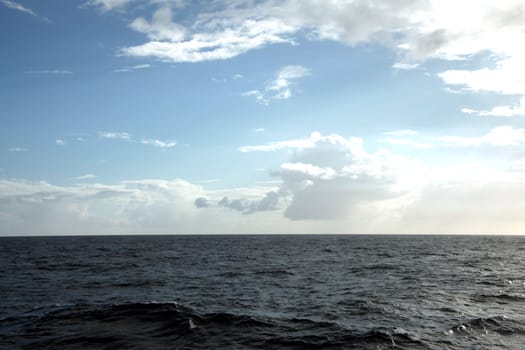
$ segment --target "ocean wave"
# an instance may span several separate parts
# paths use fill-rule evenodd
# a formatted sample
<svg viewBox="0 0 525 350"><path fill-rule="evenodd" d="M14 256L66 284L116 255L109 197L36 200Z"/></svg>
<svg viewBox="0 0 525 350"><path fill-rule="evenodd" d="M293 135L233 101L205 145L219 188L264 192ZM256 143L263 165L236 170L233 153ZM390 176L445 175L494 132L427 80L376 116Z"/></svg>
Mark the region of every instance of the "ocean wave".
<svg viewBox="0 0 525 350"><path fill-rule="evenodd" d="M525 302L525 295L520 295L504 293L500 293L498 294L477 294L472 296L472 299L478 302L495 302L504 304L508 303L519 302Z"/></svg>
<svg viewBox="0 0 525 350"><path fill-rule="evenodd" d="M347 329L335 323L299 318L269 318L218 312L200 314L189 308L172 303L129 303L123 304L94 306L78 305L64 308L50 312L45 315L22 320L5 319L0 321L0 328L8 330L10 334L2 334L0 347L38 349L168 349L310 349L328 348L332 349L356 347L362 349L425 349L424 343L407 334L374 329L362 333Z"/></svg>
<svg viewBox="0 0 525 350"><path fill-rule="evenodd" d="M495 317L473 318L453 327L449 331L450 334L487 334L490 332L494 332L502 335L525 334L525 325L521 321L512 319L504 316L493 316Z"/></svg>

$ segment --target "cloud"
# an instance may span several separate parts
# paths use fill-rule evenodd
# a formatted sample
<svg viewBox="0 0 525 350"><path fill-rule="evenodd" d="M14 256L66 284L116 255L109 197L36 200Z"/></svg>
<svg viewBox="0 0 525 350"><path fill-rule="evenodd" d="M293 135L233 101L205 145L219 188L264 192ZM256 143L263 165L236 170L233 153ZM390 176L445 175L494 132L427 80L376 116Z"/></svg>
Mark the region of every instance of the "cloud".
<svg viewBox="0 0 525 350"><path fill-rule="evenodd" d="M270 191L261 199L256 200L252 200L244 198L234 199L231 200L227 197L223 197L217 204L218 207L223 207L238 211L246 215L256 213L254 212L271 211L277 210L279 209L278 205L280 200L280 195L276 192Z"/></svg>
<svg viewBox="0 0 525 350"><path fill-rule="evenodd" d="M525 53L516 55L497 61L495 68L483 68L475 70L448 70L437 74L446 84L462 86L465 89L475 92L491 92L509 95L525 95L525 70L521 63L525 57Z"/></svg>
<svg viewBox="0 0 525 350"><path fill-rule="evenodd" d="M29 151L29 149L20 147L11 147L13 148L8 148L8 151L11 152L25 152Z"/></svg>
<svg viewBox="0 0 525 350"><path fill-rule="evenodd" d="M137 1L135 0L88 0L87 4L98 7L103 11L108 11L121 8L132 2Z"/></svg>
<svg viewBox="0 0 525 350"><path fill-rule="evenodd" d="M64 140L60 139L56 139L55 142L57 145L61 146L66 145L66 142Z"/></svg>
<svg viewBox="0 0 525 350"><path fill-rule="evenodd" d="M264 152L281 150L282 149L303 149L314 148L320 142L325 142L333 144L340 143L344 144L350 148L357 148L361 146L362 141L361 139L352 137L347 139L338 135L333 135L323 136L318 132L312 132L308 138L296 139L282 141L272 142L263 145L245 146L240 148L240 152L257 152L262 151Z"/></svg>
<svg viewBox="0 0 525 350"><path fill-rule="evenodd" d="M468 114L474 114L480 116L489 116L504 117L525 116L525 95L520 100L518 105L510 106L511 105L499 106L495 107L489 110L475 110L467 108L463 108L461 111Z"/></svg>
<svg viewBox="0 0 525 350"><path fill-rule="evenodd" d="M86 174L79 176L74 178L74 179L79 180L86 180L98 178L98 176L91 174Z"/></svg>
<svg viewBox="0 0 525 350"><path fill-rule="evenodd" d="M33 10L28 8L17 2L9 0L0 0L0 3L9 8L15 10L22 12L26 14L34 16L38 16Z"/></svg>
<svg viewBox="0 0 525 350"><path fill-rule="evenodd" d="M68 70L60 70L57 69L53 70L38 70L28 71L25 73L32 74L39 74L58 75L68 75L73 74L73 72Z"/></svg>
<svg viewBox="0 0 525 350"><path fill-rule="evenodd" d="M232 13L223 18L217 18L202 16L191 27L192 31L188 34L188 29L172 21L172 14L169 7L161 7L154 14L150 22L142 17L134 20L129 27L146 35L151 40L145 44L123 48L120 52L123 55L139 57L152 57L171 62L196 62L214 60L229 59L252 50L261 48L270 44L290 42L286 37L286 33L290 33L295 30L283 21L273 18L260 18L256 16L254 11L252 15L239 17Z"/></svg>
<svg viewBox="0 0 525 350"><path fill-rule="evenodd" d="M279 216L271 218L264 213L271 213L271 196L267 196L268 188L239 188L211 191L181 179L167 180L152 179L130 180L113 184L81 183L70 186L57 186L44 181L36 182L32 181L0 179L0 235L13 234L93 234L152 233L226 233L269 232L277 232L282 221ZM260 215L246 215L240 218L237 211L224 207L220 207L216 204L224 197L239 198L253 202L252 210L261 210ZM204 209L207 199L214 204Z"/></svg>
<svg viewBox="0 0 525 350"><path fill-rule="evenodd" d="M176 142L172 141L163 141L155 139L143 139L139 142L142 144L149 145L161 148L171 148L176 146L177 144Z"/></svg>
<svg viewBox="0 0 525 350"><path fill-rule="evenodd" d="M448 0L422 0L410 1L358 0L350 1L328 0L321 3L316 0L298 0L243 2L225 0L216 2L197 12L196 17L183 25L174 21L170 6L164 1L149 20L142 17L137 18L129 25L132 29L144 34L149 41L141 45L125 47L120 52L123 56L150 57L173 62L194 62L229 59L253 50L276 44L295 44L305 38L309 40L330 40L352 46L369 43L380 44L394 51L400 60L391 66L400 70L414 69L430 59L464 62L461 69L450 69L436 74L446 85L459 87L463 90L451 89L447 91L491 92L501 94L525 96L525 69L522 63L525 58L525 50L520 43L525 41L523 26L525 19L525 6L521 0L502 0L496 4L489 0L466 0L459 3ZM254 97L258 103L268 104L270 100L267 89L254 89L242 95ZM288 98L292 92L289 88L275 85L274 98ZM501 106L489 111L481 111L487 116L502 112L507 114L518 115L515 110ZM470 68L470 60L476 56L486 56L485 67ZM107 8L116 7L121 1L100 1Z"/></svg>
<svg viewBox="0 0 525 350"><path fill-rule="evenodd" d="M100 132L98 133L99 137L106 139L112 139L125 140L129 140L131 139L131 135L129 133L125 132Z"/></svg>
<svg viewBox="0 0 525 350"><path fill-rule="evenodd" d="M174 141L168 140L163 141L163 140L148 138L143 138L139 140L134 139L130 133L124 132L99 132L98 134L100 138L125 141L147 145L157 147L163 149L171 148L176 146L178 144Z"/></svg>
<svg viewBox="0 0 525 350"><path fill-rule="evenodd" d="M420 65L421 64L415 63L410 64L410 63L397 62L392 65L392 68L402 70L413 70L419 67Z"/></svg>
<svg viewBox="0 0 525 350"><path fill-rule="evenodd" d="M510 126L505 125L494 128L484 135L471 137L459 136L443 136L430 138L433 140L451 146L473 146L478 147L483 145L498 146L520 146L525 145L525 130L520 128L514 128Z"/></svg>
<svg viewBox="0 0 525 350"><path fill-rule="evenodd" d="M171 8L167 6L164 6L155 11L150 23L142 17L137 18L130 24L130 28L138 32L146 34L148 38L154 41L160 41L165 40L173 42L177 42L183 40L185 37L185 31L184 27L172 22L172 13Z"/></svg>
<svg viewBox="0 0 525 350"><path fill-rule="evenodd" d="M132 66L113 70L114 73L119 73L130 72L142 69L150 68L153 67L149 64L142 64L138 65Z"/></svg>
<svg viewBox="0 0 525 350"><path fill-rule="evenodd" d="M283 201L289 203L284 212L285 217L294 220L337 220L348 217L352 212L359 211L364 206L403 195L408 192L410 187L419 182L413 178L418 176L419 165L416 161L392 155L389 151L382 150L375 153L368 153L363 148L363 141L355 137L346 138L336 134L324 135L314 131L308 138L274 142L258 146L246 146L241 148L241 152L270 151L288 148L291 159L281 165L279 170L271 173L283 182L277 192ZM406 176L411 172L413 176Z"/></svg>
<svg viewBox="0 0 525 350"><path fill-rule="evenodd" d="M310 75L310 71L308 68L298 65L289 65L281 68L276 74L274 79L266 85L263 91L257 90L253 90L243 93L242 96L254 96L257 102L264 105L268 105L271 99L287 99L292 97L292 87L298 79L305 77Z"/></svg>
<svg viewBox="0 0 525 350"><path fill-rule="evenodd" d="M209 206L209 203L207 199L203 197L196 198L194 203L197 208L205 208Z"/></svg>

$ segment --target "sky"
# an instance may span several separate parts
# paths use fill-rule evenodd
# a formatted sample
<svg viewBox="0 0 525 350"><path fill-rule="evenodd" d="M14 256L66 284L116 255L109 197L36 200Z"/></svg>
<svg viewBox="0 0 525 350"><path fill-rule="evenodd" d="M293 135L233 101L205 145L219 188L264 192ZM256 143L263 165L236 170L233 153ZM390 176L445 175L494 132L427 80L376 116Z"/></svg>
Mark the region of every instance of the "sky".
<svg viewBox="0 0 525 350"><path fill-rule="evenodd" d="M0 0L0 235L186 233L466 233L520 234L525 232L525 3L521 0L279 0L240 1L236 0Z"/></svg>

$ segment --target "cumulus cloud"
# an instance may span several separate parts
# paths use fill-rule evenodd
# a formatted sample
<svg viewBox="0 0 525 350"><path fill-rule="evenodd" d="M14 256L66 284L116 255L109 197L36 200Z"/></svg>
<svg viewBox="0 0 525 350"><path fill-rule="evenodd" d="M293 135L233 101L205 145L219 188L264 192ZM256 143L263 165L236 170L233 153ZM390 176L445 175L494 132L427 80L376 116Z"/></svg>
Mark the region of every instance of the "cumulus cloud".
<svg viewBox="0 0 525 350"><path fill-rule="evenodd" d="M253 90L243 93L242 96L253 96L258 103L266 105L273 99L287 99L292 97L292 87L298 79L305 77L311 74L308 68L298 65L289 65L281 68L276 74L275 78L265 86L264 90Z"/></svg>
<svg viewBox="0 0 525 350"><path fill-rule="evenodd" d="M336 134L322 135L318 132L314 132L307 138L269 143L265 145L244 147L240 150L245 152L262 151L274 151L280 149L288 149L292 152L290 161L282 164L279 170L271 174L281 179L282 183L277 193L289 203L284 213L287 218L294 220L335 220L347 217L354 211L366 205L405 194L408 190L400 177L411 172L415 175L418 171L419 163L401 157L397 157L384 150L376 153L369 153L364 150L362 140L354 137L346 138Z"/></svg>

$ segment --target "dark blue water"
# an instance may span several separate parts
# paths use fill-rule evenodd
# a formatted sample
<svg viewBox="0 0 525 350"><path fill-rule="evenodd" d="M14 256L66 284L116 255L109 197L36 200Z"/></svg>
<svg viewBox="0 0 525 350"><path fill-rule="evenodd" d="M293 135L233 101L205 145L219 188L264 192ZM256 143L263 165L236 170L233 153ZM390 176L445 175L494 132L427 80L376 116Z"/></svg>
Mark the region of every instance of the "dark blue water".
<svg viewBox="0 0 525 350"><path fill-rule="evenodd" d="M480 236L151 236L95 237L0 238L0 349L525 349L525 237Z"/></svg>

